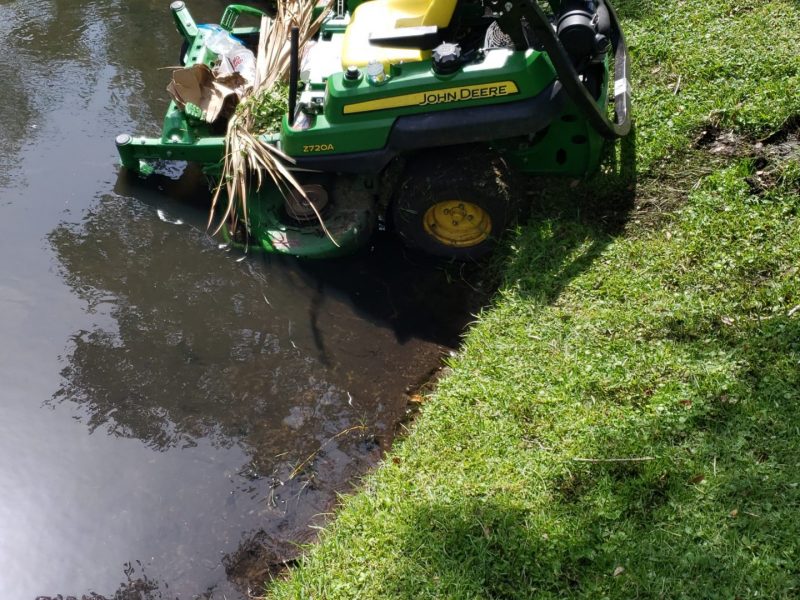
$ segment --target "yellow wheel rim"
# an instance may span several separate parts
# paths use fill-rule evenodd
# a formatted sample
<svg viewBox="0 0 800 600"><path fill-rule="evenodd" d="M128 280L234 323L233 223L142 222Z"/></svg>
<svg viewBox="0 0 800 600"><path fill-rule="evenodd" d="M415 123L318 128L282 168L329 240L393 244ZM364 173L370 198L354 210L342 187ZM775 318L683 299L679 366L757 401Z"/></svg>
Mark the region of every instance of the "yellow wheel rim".
<svg viewBox="0 0 800 600"><path fill-rule="evenodd" d="M479 244L488 238L491 232L491 219L488 213L479 206L470 202L459 200L447 200L432 205L426 212L423 218L423 225L426 232L442 244L452 247L471 247Z"/></svg>

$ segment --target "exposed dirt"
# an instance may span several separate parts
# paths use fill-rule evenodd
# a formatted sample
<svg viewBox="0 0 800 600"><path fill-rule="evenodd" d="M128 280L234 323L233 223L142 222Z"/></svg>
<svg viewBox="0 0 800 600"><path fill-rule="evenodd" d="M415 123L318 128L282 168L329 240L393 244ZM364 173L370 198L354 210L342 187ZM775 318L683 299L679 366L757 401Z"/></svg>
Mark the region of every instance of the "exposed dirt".
<svg viewBox="0 0 800 600"><path fill-rule="evenodd" d="M262 531L257 533L252 539L247 542L242 543L236 553L225 557L224 562L228 578L250 597L262 595L264 584L284 574L289 567L293 565L298 554L299 545L313 542L313 534L309 533L309 539L303 540L296 539L292 541L278 540Z"/></svg>
<svg viewBox="0 0 800 600"><path fill-rule="evenodd" d="M753 147L755 152L754 165L755 171L752 177L747 179L753 193L760 195L779 183L781 172L781 166L792 160L800 161L800 116L788 121L786 125L777 132L764 140L755 143Z"/></svg>
<svg viewBox="0 0 800 600"><path fill-rule="evenodd" d="M753 160L754 174L748 181L754 194L761 194L778 184L781 166L789 160L800 160L800 116L788 120L776 133L760 140L755 140L734 132L710 126L699 132L691 148L681 156L667 158L652 168L650 173L638 183L628 228L635 227L651 228L659 226L664 220L685 202L691 192L703 178L735 160L749 158Z"/></svg>

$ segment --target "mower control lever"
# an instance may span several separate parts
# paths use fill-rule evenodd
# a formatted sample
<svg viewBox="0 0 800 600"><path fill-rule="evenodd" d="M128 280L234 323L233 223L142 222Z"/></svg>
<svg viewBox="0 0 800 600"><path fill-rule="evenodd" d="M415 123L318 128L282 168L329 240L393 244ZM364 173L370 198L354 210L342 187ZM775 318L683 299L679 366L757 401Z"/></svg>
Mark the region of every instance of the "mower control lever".
<svg viewBox="0 0 800 600"><path fill-rule="evenodd" d="M246 5L232 4L226 7L220 22L221 27L230 32L232 31L240 15L245 14L251 15L259 18L266 15L264 11Z"/></svg>

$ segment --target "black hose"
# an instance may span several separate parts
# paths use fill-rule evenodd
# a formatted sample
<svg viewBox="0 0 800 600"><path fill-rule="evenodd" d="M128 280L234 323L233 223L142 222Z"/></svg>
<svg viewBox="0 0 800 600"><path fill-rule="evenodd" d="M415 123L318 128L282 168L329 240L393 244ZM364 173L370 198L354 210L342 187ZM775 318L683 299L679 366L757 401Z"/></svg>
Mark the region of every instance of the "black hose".
<svg viewBox="0 0 800 600"><path fill-rule="evenodd" d="M581 81L570 57L553 28L547 16L535 0L522 0L522 12L547 53L558 77L558 84L564 88L570 98L586 116L592 126L603 136L610 139L623 137L628 134L631 128L631 99L628 75L629 56L626 43L617 15L609 0L600 0L607 10L610 23L610 39L615 59L615 68L614 79L616 119L612 121L606 113L605 107L598 106L597 101Z"/></svg>
<svg viewBox="0 0 800 600"><path fill-rule="evenodd" d="M299 60L299 31L298 27L292 27L290 31L290 61L289 84L288 107L288 122L290 126L294 126L298 90Z"/></svg>

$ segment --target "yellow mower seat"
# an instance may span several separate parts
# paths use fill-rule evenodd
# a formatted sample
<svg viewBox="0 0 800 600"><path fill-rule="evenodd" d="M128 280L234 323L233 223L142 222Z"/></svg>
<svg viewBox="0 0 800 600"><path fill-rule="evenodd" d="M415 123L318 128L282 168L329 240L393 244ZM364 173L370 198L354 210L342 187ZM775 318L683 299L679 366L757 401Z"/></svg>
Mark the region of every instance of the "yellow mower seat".
<svg viewBox="0 0 800 600"><path fill-rule="evenodd" d="M364 67L372 60L380 61L388 71L389 65L405 62L417 62L430 57L430 51L416 49L379 47L371 44L369 38L371 33L378 33L397 28L421 26L435 26L442 28L448 27L458 0L368 0L357 7L346 30L342 50L342 65L345 70L349 66Z"/></svg>

